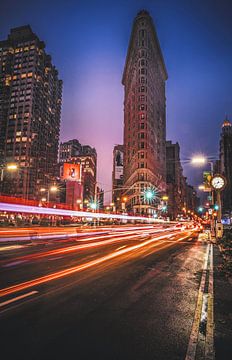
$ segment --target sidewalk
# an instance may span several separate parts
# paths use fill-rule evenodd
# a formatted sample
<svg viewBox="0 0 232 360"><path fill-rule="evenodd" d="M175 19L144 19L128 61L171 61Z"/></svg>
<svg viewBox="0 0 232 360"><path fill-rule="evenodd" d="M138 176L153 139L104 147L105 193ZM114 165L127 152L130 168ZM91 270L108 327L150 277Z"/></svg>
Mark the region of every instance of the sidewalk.
<svg viewBox="0 0 232 360"><path fill-rule="evenodd" d="M223 272L223 264L224 260L221 254L217 245L214 245L214 302L215 332L214 336L215 346L215 360L228 360L232 358L232 274L229 276Z"/></svg>

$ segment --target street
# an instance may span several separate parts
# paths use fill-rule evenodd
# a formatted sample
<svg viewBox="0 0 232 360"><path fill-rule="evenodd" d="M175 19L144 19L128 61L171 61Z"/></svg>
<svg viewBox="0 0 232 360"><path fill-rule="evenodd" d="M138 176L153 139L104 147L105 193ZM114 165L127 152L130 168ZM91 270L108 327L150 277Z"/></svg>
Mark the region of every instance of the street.
<svg viewBox="0 0 232 360"><path fill-rule="evenodd" d="M56 242L20 247L13 245L1 253L1 327L4 331L1 336L2 344L1 351L5 359L89 359L93 357L99 359L185 359L191 340L191 336L202 273L208 247L206 243L198 240L197 233L193 230L147 226L141 227L120 228L105 234L95 233L65 242ZM202 358L202 343L195 348L198 359Z"/></svg>

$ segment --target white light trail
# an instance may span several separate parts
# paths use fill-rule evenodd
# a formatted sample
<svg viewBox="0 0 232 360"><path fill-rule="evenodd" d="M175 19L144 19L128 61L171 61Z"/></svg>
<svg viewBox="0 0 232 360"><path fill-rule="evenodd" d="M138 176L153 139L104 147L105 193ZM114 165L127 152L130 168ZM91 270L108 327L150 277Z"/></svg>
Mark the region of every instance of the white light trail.
<svg viewBox="0 0 232 360"><path fill-rule="evenodd" d="M21 213L28 213L48 215L65 216L77 217L94 218L108 219L131 220L140 220L148 222L164 222L164 220L158 219L139 216L133 216L116 214L100 213L96 213L80 211L67 210L63 209L49 208L22 205L5 203L0 202L0 209L1 211Z"/></svg>

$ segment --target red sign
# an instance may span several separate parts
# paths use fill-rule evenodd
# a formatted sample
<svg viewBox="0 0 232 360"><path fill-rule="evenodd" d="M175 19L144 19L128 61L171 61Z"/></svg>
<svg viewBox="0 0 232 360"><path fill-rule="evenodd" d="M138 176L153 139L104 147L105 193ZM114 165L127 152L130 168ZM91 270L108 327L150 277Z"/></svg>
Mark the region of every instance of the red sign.
<svg viewBox="0 0 232 360"><path fill-rule="evenodd" d="M62 180L73 181L81 181L81 177L80 164L76 164L64 163L61 169L61 176Z"/></svg>

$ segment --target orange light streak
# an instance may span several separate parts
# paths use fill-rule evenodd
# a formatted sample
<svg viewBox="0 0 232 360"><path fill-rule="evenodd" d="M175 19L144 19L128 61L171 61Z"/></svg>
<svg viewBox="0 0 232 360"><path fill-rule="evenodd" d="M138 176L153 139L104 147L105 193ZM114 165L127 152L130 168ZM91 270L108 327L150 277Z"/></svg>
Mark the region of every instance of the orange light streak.
<svg viewBox="0 0 232 360"><path fill-rule="evenodd" d="M31 280L15 285L8 287L4 289L0 290L0 297L12 294L38 285L65 277L82 271L88 269L92 267L100 264L124 254L135 251L148 245L154 243L154 241L161 240L165 238L173 236L173 233L168 235L164 235L144 241L143 243L119 250L116 252L111 253L98 259L93 260L89 262L79 265L47 275ZM171 246L179 242L188 237L190 233L188 235L181 238L175 242L169 243L164 246L165 247ZM155 247L165 242L161 241L152 245Z"/></svg>

